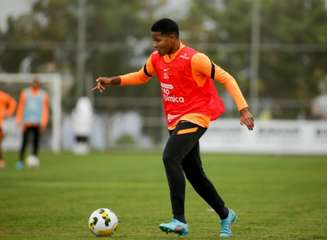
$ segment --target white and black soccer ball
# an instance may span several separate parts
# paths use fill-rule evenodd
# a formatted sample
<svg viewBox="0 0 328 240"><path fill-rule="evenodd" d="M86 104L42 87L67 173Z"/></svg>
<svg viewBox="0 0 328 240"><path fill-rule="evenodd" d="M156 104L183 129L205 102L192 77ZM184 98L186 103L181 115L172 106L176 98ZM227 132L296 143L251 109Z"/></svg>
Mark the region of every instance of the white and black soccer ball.
<svg viewBox="0 0 328 240"><path fill-rule="evenodd" d="M111 210L107 208L101 208L96 210L90 215L89 220L89 228L92 233L97 236L106 236L108 237L113 235L118 226L118 219L115 213Z"/></svg>
<svg viewBox="0 0 328 240"><path fill-rule="evenodd" d="M32 168L38 168L40 166L40 162L38 158L36 156L32 155L28 156L26 159L26 163L27 167Z"/></svg>

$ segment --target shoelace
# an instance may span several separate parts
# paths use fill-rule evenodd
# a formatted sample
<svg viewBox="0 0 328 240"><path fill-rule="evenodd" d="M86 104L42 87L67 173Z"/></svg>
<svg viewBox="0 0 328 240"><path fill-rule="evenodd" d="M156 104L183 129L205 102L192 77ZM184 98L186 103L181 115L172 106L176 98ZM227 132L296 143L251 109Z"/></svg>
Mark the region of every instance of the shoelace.
<svg viewBox="0 0 328 240"><path fill-rule="evenodd" d="M230 225L229 221L225 220L224 219L221 223L221 228L220 232L223 233L229 232L231 231L230 229Z"/></svg>

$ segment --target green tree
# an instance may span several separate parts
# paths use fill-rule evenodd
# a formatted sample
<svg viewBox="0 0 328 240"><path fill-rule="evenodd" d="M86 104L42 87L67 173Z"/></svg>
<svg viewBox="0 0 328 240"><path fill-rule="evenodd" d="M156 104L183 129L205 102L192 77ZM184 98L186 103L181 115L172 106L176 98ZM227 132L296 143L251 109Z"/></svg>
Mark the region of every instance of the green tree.
<svg viewBox="0 0 328 240"><path fill-rule="evenodd" d="M194 29L191 33L186 34L191 42L207 42L208 44L200 45L210 56L216 62L234 75L247 96L250 79L250 58L252 23L252 9L255 1L260 1L260 47L259 96L263 99L272 99L277 110L276 117L295 117L299 111L308 112L309 100L320 93L319 84L326 79L326 14L324 0L291 0L287 1L277 0L264 1L260 0L226 0L219 1L211 0L193 1L188 15L184 22L187 29ZM278 99L286 99L306 103L293 109L296 111L284 111Z"/></svg>
<svg viewBox="0 0 328 240"><path fill-rule="evenodd" d="M260 47L259 96L263 99L272 99L278 117L295 117L299 111L308 112L308 101L319 94L319 83L326 80L326 12L324 0L211 0L190 0L188 5L179 6L187 10L187 14L179 16L182 40L193 47L208 54L212 60L232 74L237 80L247 97L250 84L250 63L252 23L252 12L254 1L260 1ZM86 72L93 76L122 74L136 69L142 65L151 51L151 41L149 37L149 28L158 15L158 9L168 1L162 0L129 1L111 0L88 0L86 4ZM59 70L69 69L74 76L76 72L78 0L38 0L33 3L31 12L8 20L9 26L7 31L0 33L3 45L0 49L0 65L3 70L9 72L18 72L21 61L28 56L32 57L32 70L37 71L44 62L55 62ZM136 97L159 96L157 81L152 81L145 86L134 88L119 88L114 91L106 92L104 96L131 96ZM290 99L305 103L290 111L284 111L283 107L277 99ZM102 98L97 95L96 101ZM76 95L73 88L72 96Z"/></svg>
<svg viewBox="0 0 328 240"><path fill-rule="evenodd" d="M16 18L8 18L9 26L7 31L3 33L3 40L6 44L2 49L0 61L3 70L9 72L18 72L21 61L27 56L33 56L32 71L37 71L42 63L51 61L55 62L59 70L61 70L66 67L74 74L76 69L78 10L79 0L52 0L46 1L38 0L33 3L31 12L22 15ZM138 45L139 41L144 41L145 35L148 39L149 33L148 27L154 20L152 13L163 1L154 2L150 0L142 1L96 0L98 1L86 1L85 17L86 21L86 50L87 54L86 65L86 72L93 74L95 76L100 75L117 74L130 71L136 68L131 66L130 59L135 57L135 49ZM123 95L132 94L130 89L124 89L111 94ZM148 54L151 44L149 44L149 48L145 49L146 53L144 55Z"/></svg>

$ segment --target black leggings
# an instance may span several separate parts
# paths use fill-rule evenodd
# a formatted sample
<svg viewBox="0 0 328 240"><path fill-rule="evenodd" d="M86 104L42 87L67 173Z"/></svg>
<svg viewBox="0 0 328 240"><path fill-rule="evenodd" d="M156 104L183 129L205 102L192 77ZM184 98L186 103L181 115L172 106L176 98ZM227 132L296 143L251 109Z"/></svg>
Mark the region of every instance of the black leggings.
<svg viewBox="0 0 328 240"><path fill-rule="evenodd" d="M27 127L25 130L24 128L22 144L20 150L19 159L20 161L24 161L25 150L30 136L31 134L33 137L33 144L32 153L35 157L36 156L38 155L39 147L40 131L40 127L36 126L32 126L34 127Z"/></svg>
<svg viewBox="0 0 328 240"><path fill-rule="evenodd" d="M164 149L163 158L170 191L171 204L174 218L185 222L184 215L185 187L185 181L184 174L195 190L216 212L220 217L221 219L225 219L228 215L228 210L225 206L224 202L217 192L215 188L208 178L207 178L202 166L199 149L199 140L206 130L207 129L189 122L181 121L173 131L170 131L170 136Z"/></svg>

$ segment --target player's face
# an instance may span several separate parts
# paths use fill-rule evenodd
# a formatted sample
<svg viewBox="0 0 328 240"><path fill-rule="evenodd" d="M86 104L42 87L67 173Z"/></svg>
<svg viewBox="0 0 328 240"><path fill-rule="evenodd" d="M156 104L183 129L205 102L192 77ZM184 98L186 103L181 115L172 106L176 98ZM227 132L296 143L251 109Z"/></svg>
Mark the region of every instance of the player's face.
<svg viewBox="0 0 328 240"><path fill-rule="evenodd" d="M159 32L152 32L153 46L155 51L156 50L157 50L161 56L168 54L171 54L174 48L175 39L173 35L166 34L162 34Z"/></svg>
<svg viewBox="0 0 328 240"><path fill-rule="evenodd" d="M39 80L34 80L32 83L32 87L36 89L39 88L40 88L40 84Z"/></svg>

